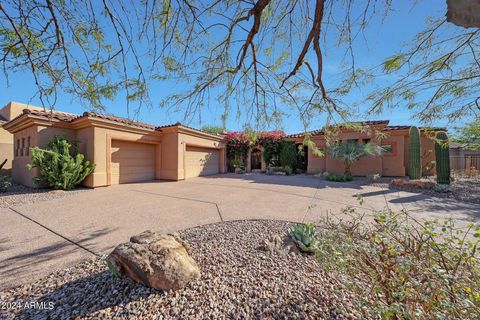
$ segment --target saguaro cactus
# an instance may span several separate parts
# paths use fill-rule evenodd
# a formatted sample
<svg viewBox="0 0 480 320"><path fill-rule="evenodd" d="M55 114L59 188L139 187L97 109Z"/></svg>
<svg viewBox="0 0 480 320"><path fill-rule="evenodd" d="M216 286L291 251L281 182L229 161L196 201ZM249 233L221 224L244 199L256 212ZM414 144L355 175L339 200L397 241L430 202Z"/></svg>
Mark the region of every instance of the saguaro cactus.
<svg viewBox="0 0 480 320"><path fill-rule="evenodd" d="M438 184L450 184L450 167L449 156L448 137L446 132L441 131L436 133L435 152L436 161L437 181Z"/></svg>
<svg viewBox="0 0 480 320"><path fill-rule="evenodd" d="M409 132L409 148L408 171L410 179L421 179L421 165L420 142L420 132L418 128L412 125Z"/></svg>

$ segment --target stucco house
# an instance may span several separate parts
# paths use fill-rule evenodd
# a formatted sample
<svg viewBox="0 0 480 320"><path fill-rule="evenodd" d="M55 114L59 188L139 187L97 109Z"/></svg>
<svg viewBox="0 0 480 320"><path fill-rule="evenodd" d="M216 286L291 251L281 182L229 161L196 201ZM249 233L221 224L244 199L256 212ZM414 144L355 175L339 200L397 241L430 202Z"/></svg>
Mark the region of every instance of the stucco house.
<svg viewBox="0 0 480 320"><path fill-rule="evenodd" d="M9 104L12 108L22 108L21 112L15 117L1 126L12 135L13 143L12 149L13 154L12 177L15 182L33 187L32 178L38 174L35 169L28 171L25 164L31 163L30 148L34 146L44 147L54 135L65 135L70 139L79 141L79 150L85 157L96 165L94 172L84 181L84 186L95 187L157 179L180 180L192 177L226 172L226 152L223 137L206 133L177 123L169 125L155 126L150 124L132 121L128 119L91 112L86 112L80 115L70 113L45 111L37 108L23 108L24 106L13 102Z"/></svg>
<svg viewBox="0 0 480 320"><path fill-rule="evenodd" d="M56 111L45 111L40 108L12 102L0 110L2 121L0 131L1 145L1 158L14 159L11 165L13 180L18 183L33 187L32 178L37 175L36 168L30 171L25 168L31 161L30 148L36 146L44 147L56 135L65 135L71 140L79 141L79 150L85 157L96 165L94 172L84 181L84 186L95 187L159 179L170 180L181 180L193 177L227 172L226 143L223 135L213 135L183 125L179 123L160 126L134 121L124 118L92 112L86 112L80 115ZM379 131L385 133L385 137L380 140L370 133L356 131L352 129L342 129L338 137L339 141L353 140L358 143L372 142L381 145L387 150L382 156L366 157L355 163L352 169L353 175L364 176L377 173L383 176L407 176L409 132L410 126L389 126L389 120L362 122L371 127L370 132ZM308 173L330 172L339 173L344 171L343 162L328 155L324 130L315 130L308 133L312 141L327 154L323 157L318 157L310 150L305 150L306 155L301 163L302 168ZM422 166L426 166L434 160L434 143L425 130L421 130ZM261 149L254 148L248 152L246 167L246 171L258 170L265 172L266 168ZM286 139L302 144L305 133L286 135Z"/></svg>
<svg viewBox="0 0 480 320"><path fill-rule="evenodd" d="M380 145L384 148L385 152L381 156L371 157L364 157L353 165L352 170L352 174L356 176L366 176L372 174L379 174L383 176L404 176L408 174L409 132L411 126L406 125L398 126L389 126L389 120L381 120L377 121L366 121L361 123L367 125L371 128L365 132L361 132L351 129L347 129L341 130L337 139L343 142L350 140L359 143L365 143L369 142ZM311 140L326 153L325 157L316 157L311 150L308 151L307 166L307 172L311 173L322 172L344 172L344 166L343 161L330 157L326 145L326 140L323 130L317 130L309 132ZM426 167L435 159L434 150L434 141L429 135L427 130L420 128L421 134L421 155L422 167ZM299 143L304 140L304 133L288 135L287 138L295 141ZM380 132L384 133L384 137L380 140L370 132Z"/></svg>
<svg viewBox="0 0 480 320"><path fill-rule="evenodd" d="M353 165L352 170L352 174L356 176L365 176L373 174L378 174L391 177L404 176L408 174L408 162L409 130L411 126L406 125L398 126L389 126L389 120L381 120L377 121L366 121L361 123L371 128L362 132L358 132L358 130L345 128L341 130L337 138L340 142L353 141L360 143L364 143L371 142L383 146L385 151L382 156L370 157L364 157ZM344 173L344 162L331 157L328 153L324 131L323 129L308 132L310 138L315 144L319 148L325 153L325 157L319 157L314 154L312 150L306 150L306 156L302 164L303 168L306 172L311 174L324 172L337 173ZM421 128L421 151L422 167L428 167L435 158L434 151L434 141L428 134L429 131ZM261 156L262 152L261 148L252 148L248 153L245 167L247 172L257 169L265 172L266 166L265 162ZM285 139L294 141L300 146L304 140L305 133L287 135ZM385 136L381 139L379 139L371 132L382 132ZM433 131L445 129L435 128ZM433 169L430 173L434 173Z"/></svg>

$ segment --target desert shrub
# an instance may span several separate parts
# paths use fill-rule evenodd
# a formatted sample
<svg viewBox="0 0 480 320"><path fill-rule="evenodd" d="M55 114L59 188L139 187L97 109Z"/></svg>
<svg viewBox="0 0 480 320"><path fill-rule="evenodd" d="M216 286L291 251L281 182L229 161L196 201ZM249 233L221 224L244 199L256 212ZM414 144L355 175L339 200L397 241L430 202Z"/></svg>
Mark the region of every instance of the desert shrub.
<svg viewBox="0 0 480 320"><path fill-rule="evenodd" d="M37 147L31 148L32 160L32 164L27 165L27 169L39 168L39 176L33 179L34 184L42 185L45 184L56 189L60 189L67 190L72 189L83 181L89 174L93 172L95 165L85 160L83 154L78 153L78 142L69 143L66 137L58 136L54 136L44 149Z"/></svg>
<svg viewBox="0 0 480 320"><path fill-rule="evenodd" d="M334 174L332 173L327 175L326 174L325 178L327 181L342 182L352 181L353 179L353 177L351 175L347 174Z"/></svg>
<svg viewBox="0 0 480 320"><path fill-rule="evenodd" d="M12 185L10 176L6 175L2 176L0 176L0 192L7 192L8 190L11 186Z"/></svg>
<svg viewBox="0 0 480 320"><path fill-rule="evenodd" d="M451 220L441 221L417 221L405 211L399 212L375 212L371 220L349 208L343 211L347 218L338 219L326 218L321 222L322 230L320 234L316 256L322 267L329 271L341 273L351 290L357 293L361 300L359 307L372 312L371 317L386 319L480 319L480 247L480 227L470 224L464 228L457 228Z"/></svg>
<svg viewBox="0 0 480 320"><path fill-rule="evenodd" d="M318 245L318 233L315 224L311 223L306 224L298 223L291 226L287 231L287 235L291 240L295 242L301 251L309 253L313 253L317 251Z"/></svg>
<svg viewBox="0 0 480 320"><path fill-rule="evenodd" d="M444 193L452 192L452 186L448 184L434 184L432 188L433 190L437 192Z"/></svg>
<svg viewBox="0 0 480 320"><path fill-rule="evenodd" d="M292 167L288 166L285 166L284 169L284 173L285 171L286 175L291 175L293 174L293 170Z"/></svg>
<svg viewBox="0 0 480 320"><path fill-rule="evenodd" d="M294 142L288 141L286 141L281 148L280 154L279 156L280 164L285 167L289 167L292 169L296 167L297 163L297 158L298 152Z"/></svg>

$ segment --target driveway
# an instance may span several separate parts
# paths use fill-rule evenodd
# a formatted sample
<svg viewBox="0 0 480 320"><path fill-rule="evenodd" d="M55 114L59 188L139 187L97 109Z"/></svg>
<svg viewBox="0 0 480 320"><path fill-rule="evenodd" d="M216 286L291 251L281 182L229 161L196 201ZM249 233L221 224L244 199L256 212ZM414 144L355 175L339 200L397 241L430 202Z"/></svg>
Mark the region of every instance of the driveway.
<svg viewBox="0 0 480 320"><path fill-rule="evenodd" d="M387 207L395 210L406 209L423 218L455 218L461 223L480 219L480 209L478 205L462 203L454 200L434 198L421 194L388 190L355 182L349 183L328 182L314 176L280 176L224 174L215 176L194 178L178 182L157 181L148 183L128 184L96 189L62 198L9 208L0 208L0 288L5 289L47 275L56 270L65 268L85 259L109 253L117 244L127 241L132 235L148 229L163 232L170 232L201 225L239 219L278 219L303 222L316 221L327 214L335 214L347 206L354 206L361 212L369 212ZM360 206L356 194L362 195L364 202Z"/></svg>

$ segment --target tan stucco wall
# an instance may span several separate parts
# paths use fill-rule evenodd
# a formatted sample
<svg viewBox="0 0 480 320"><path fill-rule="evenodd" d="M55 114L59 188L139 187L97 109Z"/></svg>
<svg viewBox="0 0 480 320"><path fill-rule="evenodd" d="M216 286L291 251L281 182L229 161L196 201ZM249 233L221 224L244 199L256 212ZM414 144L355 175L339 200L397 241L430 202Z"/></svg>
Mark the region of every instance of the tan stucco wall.
<svg viewBox="0 0 480 320"><path fill-rule="evenodd" d="M178 132L166 132L162 133L161 154L161 161L160 178L167 180L176 180L181 179L179 175L178 168L178 160L181 153L179 148L183 147L179 142L179 136Z"/></svg>
<svg viewBox="0 0 480 320"><path fill-rule="evenodd" d="M405 167L404 156L405 150L404 145L405 141L403 134L398 136L390 136L384 139L383 143L393 142L396 146L396 151L395 155L370 157L365 157L361 159L352 166L352 174L356 176L366 176L372 174L380 174L384 176L405 176ZM321 173L326 171L332 173L344 173L344 164L342 160L335 159L329 156L324 136L310 138L315 144L315 145L323 151L325 155L322 157L315 156L310 148L308 151L308 163L307 172L311 174ZM371 134L352 131L349 132L343 132L339 134L338 139L342 141L350 139L370 139L370 142L379 145L383 142Z"/></svg>
<svg viewBox="0 0 480 320"><path fill-rule="evenodd" d="M3 169L7 170L12 169L13 160L14 156L14 140L13 135L4 129L0 125L0 162L3 162L5 158L8 160ZM11 102L6 105L0 109L0 116L4 118L6 121L10 121L22 113L24 109L44 110L41 108L15 102Z"/></svg>
<svg viewBox="0 0 480 320"><path fill-rule="evenodd" d="M2 162L6 159L8 160L6 164L4 165L3 169L8 170L12 168L12 163L14 155L13 150L14 149L13 142L13 135L1 127L0 128L0 162Z"/></svg>
<svg viewBox="0 0 480 320"><path fill-rule="evenodd" d="M15 156L13 161L12 178L14 182L28 186L32 187L36 186L33 183L32 179L38 175L38 169L35 168L31 170L26 169L26 165L31 163L31 153L28 147L28 139L30 136L30 147L38 146L39 144L38 133L41 128L38 126L33 126L15 133L13 136L15 144L14 143ZM21 145L24 138L26 142L26 146L22 151Z"/></svg>
<svg viewBox="0 0 480 320"><path fill-rule="evenodd" d="M402 135L392 135L382 140L381 144L386 145L391 144L394 149L392 154L385 154L382 156L383 160L382 165L382 176L406 176L406 171L404 159L405 146L405 137Z"/></svg>
<svg viewBox="0 0 480 320"><path fill-rule="evenodd" d="M9 102L9 103L0 109L0 115L8 121L12 120L13 119L22 113L24 109L37 110L44 110L44 108L34 106L16 102Z"/></svg>

